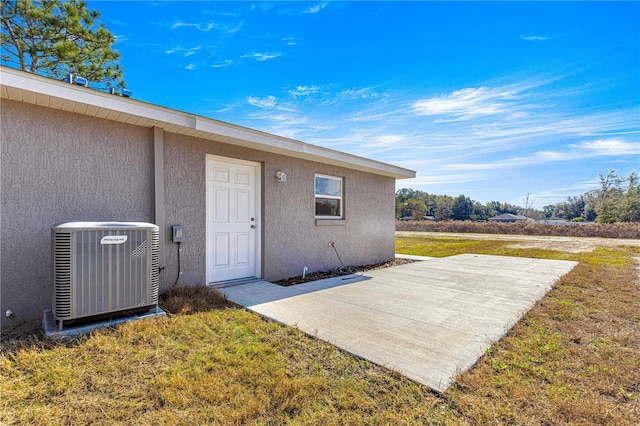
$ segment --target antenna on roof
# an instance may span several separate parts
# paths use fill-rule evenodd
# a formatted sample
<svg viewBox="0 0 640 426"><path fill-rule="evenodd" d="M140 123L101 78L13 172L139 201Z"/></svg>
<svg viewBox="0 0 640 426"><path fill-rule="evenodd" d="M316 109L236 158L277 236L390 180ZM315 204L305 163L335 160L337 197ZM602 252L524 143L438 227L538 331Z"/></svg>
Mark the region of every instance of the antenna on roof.
<svg viewBox="0 0 640 426"><path fill-rule="evenodd" d="M80 86L88 87L88 79L84 77L78 76L73 73L69 73L67 77L66 81L71 84L82 85Z"/></svg>
<svg viewBox="0 0 640 426"><path fill-rule="evenodd" d="M67 83L74 84L86 87L88 87L89 82L87 78L78 76L73 73L69 73L65 80ZM123 97L129 98L132 96L132 92L130 89L122 88L119 94L115 87L108 87L108 93L112 95L119 95Z"/></svg>
<svg viewBox="0 0 640 426"><path fill-rule="evenodd" d="M75 77L74 82L76 85L80 85L86 87L88 87L88 79L84 77L76 76Z"/></svg>

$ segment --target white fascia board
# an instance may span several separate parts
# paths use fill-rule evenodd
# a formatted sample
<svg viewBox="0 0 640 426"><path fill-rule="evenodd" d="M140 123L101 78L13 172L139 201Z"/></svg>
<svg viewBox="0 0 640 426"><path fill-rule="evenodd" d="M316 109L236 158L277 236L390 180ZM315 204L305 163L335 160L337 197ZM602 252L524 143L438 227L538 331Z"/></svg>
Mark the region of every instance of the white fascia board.
<svg viewBox="0 0 640 426"><path fill-rule="evenodd" d="M112 111L134 115L159 121L194 128L195 116L182 113L138 101L120 97L95 90L39 76L2 67L1 85L37 94L46 94L51 97L97 107L97 108Z"/></svg>
<svg viewBox="0 0 640 426"><path fill-rule="evenodd" d="M113 117L130 115L144 119L135 121L150 122L161 128L171 128L174 132L182 134L197 133L210 140L221 139L225 142L260 150L349 168L401 179L415 177L415 171L385 163L329 149L239 126L151 104L137 100L104 93L99 91L0 66L0 83L2 87L1 96L25 102L27 97L36 99L37 95L47 95L49 99L49 107L54 108L67 102L82 104L85 111L100 111L96 115ZM17 92L23 93L19 99L16 95ZM125 121L132 122L129 116Z"/></svg>
<svg viewBox="0 0 640 426"><path fill-rule="evenodd" d="M415 177L415 171L342 152L325 148L295 140L273 135L259 131L221 123L207 118L198 117L196 125L199 130L210 134L214 134L239 141L240 145L268 152L285 155L297 158L321 162L334 165L387 176L398 179L411 178Z"/></svg>
<svg viewBox="0 0 640 426"><path fill-rule="evenodd" d="M113 95L95 90L24 72L9 69L2 67L2 86L14 87L29 92L46 94L50 97L79 103L107 110L119 112L153 119L158 121L192 127L196 116L176 112L165 108L159 107L132 99L123 98L117 95Z"/></svg>

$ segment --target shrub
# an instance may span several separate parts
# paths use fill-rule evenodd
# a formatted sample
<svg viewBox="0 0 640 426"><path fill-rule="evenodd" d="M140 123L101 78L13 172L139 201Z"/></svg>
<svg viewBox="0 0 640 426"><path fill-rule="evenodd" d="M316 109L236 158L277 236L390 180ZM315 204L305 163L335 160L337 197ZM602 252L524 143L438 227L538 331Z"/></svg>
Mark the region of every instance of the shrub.
<svg viewBox="0 0 640 426"><path fill-rule="evenodd" d="M396 221L396 231L432 232L471 233L552 236L595 237L609 238L640 239L640 223L624 222L618 222L610 224L590 224L570 223L561 225L520 222L510 223L488 222L454 221L435 222L419 221Z"/></svg>

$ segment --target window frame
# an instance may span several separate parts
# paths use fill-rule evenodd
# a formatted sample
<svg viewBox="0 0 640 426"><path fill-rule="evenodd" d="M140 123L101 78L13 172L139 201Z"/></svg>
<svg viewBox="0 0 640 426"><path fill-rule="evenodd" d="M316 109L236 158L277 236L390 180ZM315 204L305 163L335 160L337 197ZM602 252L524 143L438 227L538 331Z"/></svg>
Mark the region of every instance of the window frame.
<svg viewBox="0 0 640 426"><path fill-rule="evenodd" d="M317 173L314 176L314 218L322 220L344 220L344 178L342 177ZM337 181L340 183L340 196L319 194L317 191L317 178L321 178L326 179ZM339 208L339 215L331 216L333 215L317 215L317 199L323 199L338 200Z"/></svg>

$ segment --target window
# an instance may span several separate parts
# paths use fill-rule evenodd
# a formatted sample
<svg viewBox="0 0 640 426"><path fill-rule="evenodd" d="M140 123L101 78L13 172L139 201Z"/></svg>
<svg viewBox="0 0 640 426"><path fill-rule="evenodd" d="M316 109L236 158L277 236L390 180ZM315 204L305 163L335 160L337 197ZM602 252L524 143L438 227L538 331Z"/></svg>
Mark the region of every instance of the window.
<svg viewBox="0 0 640 426"><path fill-rule="evenodd" d="M342 185L342 178L322 175L315 175L315 218L340 219L343 217L342 206L342 198L343 194Z"/></svg>

